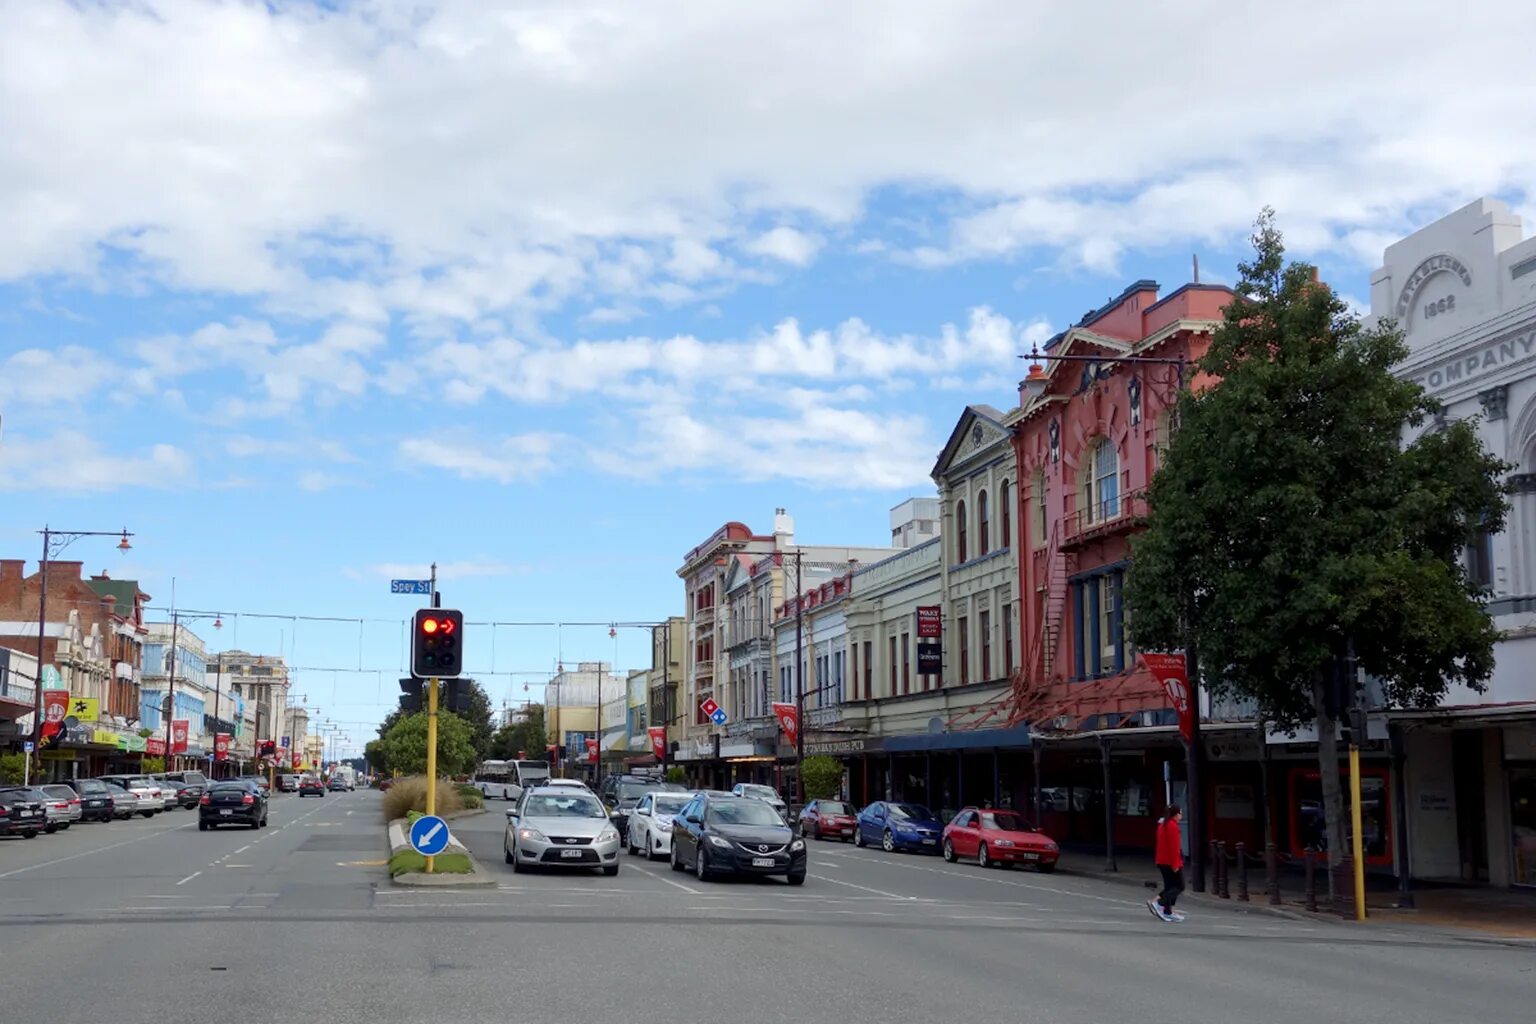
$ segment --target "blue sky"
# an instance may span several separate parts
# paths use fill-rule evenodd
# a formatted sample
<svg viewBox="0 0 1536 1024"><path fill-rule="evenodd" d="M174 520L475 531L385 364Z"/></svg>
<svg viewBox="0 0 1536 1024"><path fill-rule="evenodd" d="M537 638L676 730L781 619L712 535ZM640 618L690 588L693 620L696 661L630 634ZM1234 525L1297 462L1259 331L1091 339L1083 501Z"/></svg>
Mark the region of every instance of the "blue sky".
<svg viewBox="0 0 1536 1024"><path fill-rule="evenodd" d="M806 543L882 544L890 506L932 488L926 472L965 403L1012 404L1023 352L1142 276L1177 288L1198 252L1204 280L1231 282L1255 213L1272 203L1295 252L1358 303L1385 243L1485 193L1504 197L1528 215L1536 162L1536 76L1527 60L1487 76L1485 25L1447 22L1442 4L1293 4L1259 13L1215 2L1088 12L1009 3L770 5L465 2L14 4L0 11L0 426L0 551L34 558L39 527L134 530L130 556L88 539L70 550L91 568L138 576L160 603L225 612L215 645L279 652L301 667L298 690L362 742L393 701L410 598L389 595L387 579L443 564L445 599L481 621L651 621L680 610L679 557L727 519L767 529L775 506L790 508ZM537 676L561 658L641 666L648 648L637 629L505 627L471 632L468 656L496 702L538 697ZM1247 92L1259 58L1310 84ZM1505 38L1536 37L1529 7L1509 6ZM332 624L254 618L253 613L354 619Z"/></svg>

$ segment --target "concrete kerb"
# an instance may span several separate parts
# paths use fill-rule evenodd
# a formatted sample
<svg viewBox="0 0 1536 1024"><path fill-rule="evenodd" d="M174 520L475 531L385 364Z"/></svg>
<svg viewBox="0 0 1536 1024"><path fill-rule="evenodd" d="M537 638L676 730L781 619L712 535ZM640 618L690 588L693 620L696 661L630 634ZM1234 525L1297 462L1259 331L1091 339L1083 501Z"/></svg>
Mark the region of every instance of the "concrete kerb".
<svg viewBox="0 0 1536 1024"><path fill-rule="evenodd" d="M471 868L469 874L427 874L423 872L407 872L391 877L391 884L404 887L433 887L494 886L498 883L497 877L486 871L464 845L450 834L447 852L462 854L468 858ZM407 834L407 820L397 819L388 823L386 834L386 841L390 858L403 851L411 849Z"/></svg>
<svg viewBox="0 0 1536 1024"><path fill-rule="evenodd" d="M1260 890L1254 901L1246 903L1186 889L1179 897L1180 903L1189 903L1199 907L1245 914L1259 914L1294 921L1342 926L1356 924L1327 911L1312 913L1304 910L1272 906L1267 903L1267 895ZM1418 937L1433 936L1480 944L1536 949L1536 940L1490 934L1473 929L1414 924L1402 921L1386 922L1378 918L1366 925L1399 935ZM1145 890L1149 898L1158 891L1158 883L1134 872L1114 873L1098 870L1074 868L1059 864L1057 874L1105 882ZM1326 897L1320 896L1320 903L1326 903Z"/></svg>

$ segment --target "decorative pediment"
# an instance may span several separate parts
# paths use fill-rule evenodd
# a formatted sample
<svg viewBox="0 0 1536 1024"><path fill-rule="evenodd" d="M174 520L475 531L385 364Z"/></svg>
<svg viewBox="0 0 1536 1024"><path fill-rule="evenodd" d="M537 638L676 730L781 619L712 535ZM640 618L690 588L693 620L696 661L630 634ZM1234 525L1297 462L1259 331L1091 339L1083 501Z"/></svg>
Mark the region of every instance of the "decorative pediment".
<svg viewBox="0 0 1536 1024"><path fill-rule="evenodd" d="M951 470L980 459L993 456L1010 444L1010 432L1003 422L1003 414L990 406L975 405L967 407L959 419L934 468L932 475L937 479L947 476Z"/></svg>

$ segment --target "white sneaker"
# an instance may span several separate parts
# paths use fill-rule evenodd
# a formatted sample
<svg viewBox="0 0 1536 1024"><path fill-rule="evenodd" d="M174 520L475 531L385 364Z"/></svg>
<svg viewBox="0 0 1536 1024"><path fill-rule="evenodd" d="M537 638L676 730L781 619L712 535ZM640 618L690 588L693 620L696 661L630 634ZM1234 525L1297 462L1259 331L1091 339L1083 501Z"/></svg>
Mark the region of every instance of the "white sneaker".
<svg viewBox="0 0 1536 1024"><path fill-rule="evenodd" d="M1176 922L1182 922L1186 920L1186 915L1175 910L1176 911L1170 911L1168 917L1165 919Z"/></svg>
<svg viewBox="0 0 1536 1024"><path fill-rule="evenodd" d="M1149 912L1153 914L1153 916L1162 916L1156 898L1152 898L1147 901L1147 905Z"/></svg>

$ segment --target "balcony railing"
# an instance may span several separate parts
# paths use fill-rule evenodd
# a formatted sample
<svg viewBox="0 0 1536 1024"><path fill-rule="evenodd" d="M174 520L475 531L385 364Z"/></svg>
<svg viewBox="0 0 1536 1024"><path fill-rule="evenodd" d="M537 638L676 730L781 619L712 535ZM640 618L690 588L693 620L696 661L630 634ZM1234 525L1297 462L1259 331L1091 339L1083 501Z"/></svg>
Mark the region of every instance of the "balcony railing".
<svg viewBox="0 0 1536 1024"><path fill-rule="evenodd" d="M1142 489L1121 494L1111 501L1096 502L1067 514L1062 521L1062 548L1077 546L1091 540L1128 531L1139 527L1147 517L1149 510L1146 492Z"/></svg>
<svg viewBox="0 0 1536 1024"><path fill-rule="evenodd" d="M30 685L26 685L10 680L8 672L6 677L0 678L0 698L13 703L29 705L33 705L36 698L36 689Z"/></svg>

